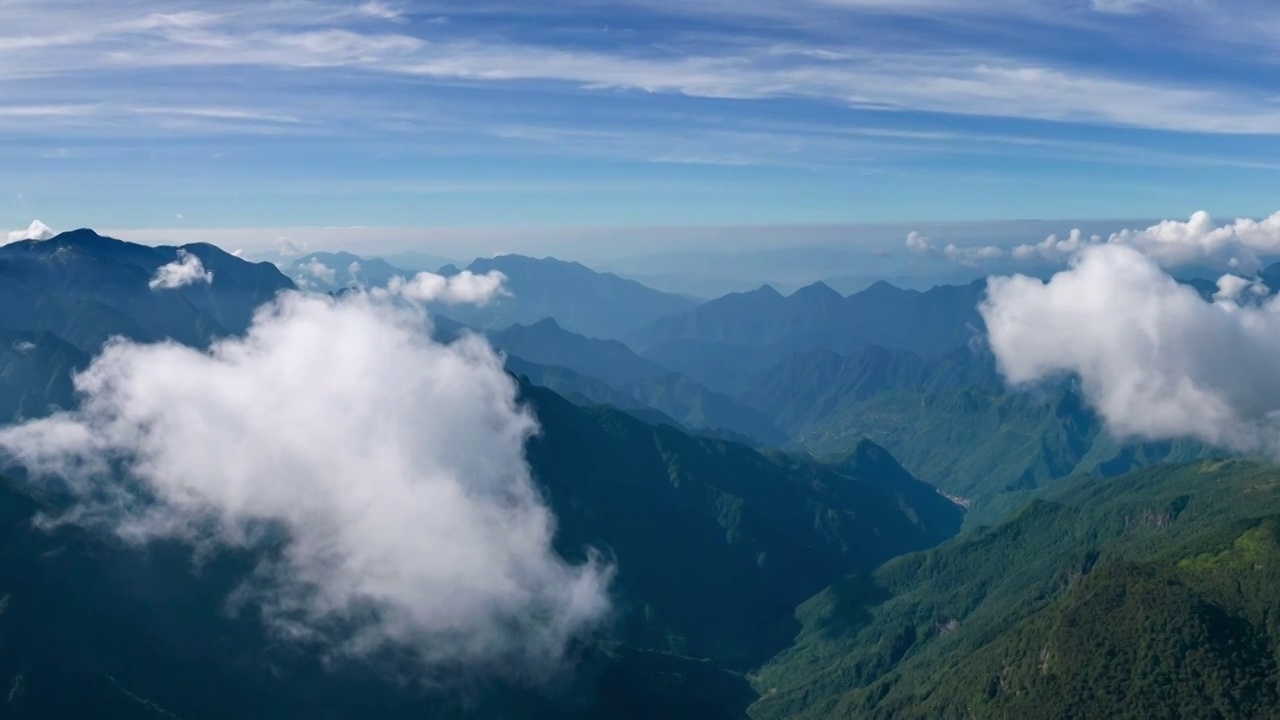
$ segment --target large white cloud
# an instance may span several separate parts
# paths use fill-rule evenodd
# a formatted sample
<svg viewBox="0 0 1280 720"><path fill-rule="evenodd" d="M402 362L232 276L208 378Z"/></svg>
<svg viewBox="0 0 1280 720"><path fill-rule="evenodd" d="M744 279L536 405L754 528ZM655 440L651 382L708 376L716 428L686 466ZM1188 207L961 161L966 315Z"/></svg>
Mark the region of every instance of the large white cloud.
<svg viewBox="0 0 1280 720"><path fill-rule="evenodd" d="M159 267L149 283L150 289L155 290L175 289L197 283L213 283L213 272L206 271L200 259L196 256L183 249L177 249L177 260Z"/></svg>
<svg viewBox="0 0 1280 720"><path fill-rule="evenodd" d="M1280 211L1264 220L1240 219L1219 226L1207 211L1195 212L1187 221L1166 220L1142 230L1124 229L1105 238L1095 235L1086 238L1078 229L1062 240L1053 234L1040 243L1019 246L1012 251L1013 257L1026 260L1037 259L1060 262L1071 257L1085 247L1102 244L1124 245L1135 248L1151 257L1164 267L1176 267L1199 263L1246 272L1256 272L1261 266L1263 256L1280 254Z"/></svg>
<svg viewBox="0 0 1280 720"><path fill-rule="evenodd" d="M1246 453L1280 453L1280 299L1258 299L1251 280L1222 278L1216 301L1204 300L1195 290L1172 279L1152 257L1124 242L1082 248L1069 268L1046 282L1025 276L991 277L980 311L988 327L990 345L1006 378L1014 384L1031 383L1062 375L1078 375L1085 396L1116 436L1161 439L1188 437Z"/></svg>
<svg viewBox="0 0 1280 720"><path fill-rule="evenodd" d="M409 646L427 662L525 662L539 668L558 657L568 640L606 614L610 569L597 563L569 565L551 547L556 524L525 464L524 443L538 428L495 352L481 339L470 335L448 345L432 341L426 316L390 294L351 293L341 299L289 291L259 311L247 336L220 341L206 352L170 343L147 345L115 340L76 380L81 408L0 431L0 446L39 477L64 477L82 499L74 520L104 523L129 539L173 537L239 547L259 545L271 525L287 531L287 543L245 586L242 595L259 600L274 627L357 651ZM109 469L118 463L139 486L115 481Z"/></svg>
<svg viewBox="0 0 1280 720"><path fill-rule="evenodd" d="M53 230L39 220L33 220L27 229L12 231L7 234L7 242L2 244L18 242L26 240L46 240L52 238L55 234Z"/></svg>

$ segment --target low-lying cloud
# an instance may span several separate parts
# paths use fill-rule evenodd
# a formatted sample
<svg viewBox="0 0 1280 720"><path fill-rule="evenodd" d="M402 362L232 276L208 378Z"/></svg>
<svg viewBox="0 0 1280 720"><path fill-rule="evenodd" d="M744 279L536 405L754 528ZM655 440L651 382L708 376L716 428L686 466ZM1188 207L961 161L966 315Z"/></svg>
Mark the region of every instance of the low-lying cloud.
<svg viewBox="0 0 1280 720"><path fill-rule="evenodd" d="M1060 262L1068 259L1085 247L1105 244L1131 247L1150 257L1164 267L1171 268L1199 263L1243 273L1252 273L1261 268L1263 256L1280 254L1280 212L1263 220L1241 219L1219 225L1208 212L1195 212L1187 221L1166 220L1145 229L1124 229L1105 238L1098 235L1085 236L1076 228L1064 239L1052 234L1040 243L1017 246L1011 254L1015 259Z"/></svg>
<svg viewBox="0 0 1280 720"><path fill-rule="evenodd" d="M465 270L449 277L427 272L418 273L410 281L398 276L392 278L384 291L389 294L420 302L437 302L447 304L465 304L486 305L497 296L507 294L503 287L507 279L504 273L494 270L481 275Z"/></svg>
<svg viewBox="0 0 1280 720"><path fill-rule="evenodd" d="M213 282L213 273L205 269L200 259L196 256L183 249L177 249L177 260L159 267L149 282L149 288L153 290L166 290L175 289L198 283L204 283L208 284Z"/></svg>
<svg viewBox="0 0 1280 720"><path fill-rule="evenodd" d="M50 228L39 220L33 220L29 227L25 229L13 231L7 233L7 242L2 244L18 242L26 240L36 240L40 241L49 239L55 236L55 232Z"/></svg>
<svg viewBox="0 0 1280 720"><path fill-rule="evenodd" d="M403 283L395 293L354 292L340 298L289 291L258 312L246 337L221 340L205 351L170 343L145 345L115 340L76 379L80 408L0 431L0 446L39 477L62 477L82 499L73 520L103 524L131 540L170 538L235 547L259 547L266 526L286 530L288 540L239 593L260 603L267 620L284 633L328 641L340 650L359 653L388 647L411 648L427 663L525 662L516 666L544 667L561 655L569 639L595 625L607 611L610 569L594 561L571 565L552 550L555 520L531 478L523 445L537 429L536 419L517 401L517 387L488 343L472 335L444 345L431 340L428 316L402 299L445 300L480 299L492 278L477 276ZM121 483L111 473L120 466L137 484Z"/></svg>
<svg viewBox="0 0 1280 720"><path fill-rule="evenodd" d="M908 249L915 254L923 256L941 256L959 264L974 266L985 260L994 260L1002 258L1005 254L1002 248L995 246L983 246L961 247L953 243L940 248L935 245L930 237L915 231L908 233L905 243Z"/></svg>
<svg viewBox="0 0 1280 720"><path fill-rule="evenodd" d="M1256 279L1223 276L1215 300L1207 300L1166 273L1152 254L1152 242L1118 242L1084 246L1068 267L1047 282L1024 276L990 278L987 297L979 308L988 328L990 345L1006 378L1013 384L1033 383L1061 375L1078 375L1085 396L1117 437L1151 439L1192 438L1241 452L1280 455L1280 298L1262 298ZM1236 226L1229 234L1240 238L1253 232L1248 226Z"/></svg>
<svg viewBox="0 0 1280 720"><path fill-rule="evenodd" d="M319 280L328 285L333 285L337 279L337 274L335 269L331 268L320 261L316 258L312 258L298 267L298 271L302 274L309 276L314 279Z"/></svg>

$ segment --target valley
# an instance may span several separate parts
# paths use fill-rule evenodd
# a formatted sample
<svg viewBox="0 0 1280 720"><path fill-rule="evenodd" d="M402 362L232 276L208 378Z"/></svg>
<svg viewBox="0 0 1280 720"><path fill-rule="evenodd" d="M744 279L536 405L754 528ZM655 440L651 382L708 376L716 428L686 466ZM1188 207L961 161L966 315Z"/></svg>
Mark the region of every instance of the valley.
<svg viewBox="0 0 1280 720"><path fill-rule="evenodd" d="M0 665L15 717L110 713L113 717L332 716L669 717L784 718L1148 716L1175 685L1181 707L1245 717L1276 703L1279 642L1262 599L1273 593L1280 477L1268 464L1230 459L1201 442L1116 441L1068 378L1027 391L1008 387L980 338L979 285L916 292L877 287L846 299L821 288L726 298L723 307L679 311L638 332L624 319L602 336L577 333L550 316L531 323L515 292L481 315L440 307L430 329L443 345L481 338L499 351L519 402L539 424L524 450L531 476L556 523L554 552L568 563L605 562L610 568L610 616L591 633L574 638L564 668L548 679L459 666L432 669L468 689L460 696L428 685L388 683L387 674L413 673L414 658L387 647L368 657L323 663L324 640L282 642L251 604L230 612L226 603L254 565L282 549L275 541L205 551L171 539L137 545L94 526L32 524L76 506L65 488L34 483L12 462L2 498ZM75 409L86 396L74 386L108 336L216 349L222 338L253 332L255 306L298 287L270 264L253 264L209 248L149 248L80 231L0 248L0 275L6 278L0 408L15 423ZM609 321L607 305L590 298L612 279L569 283L545 260L521 277L525 288L554 285ZM201 258L213 278L162 294L147 290L146 279L183 251ZM380 287L355 281L327 294L336 308ZM700 356L699 362L667 366L673 342ZM1173 660L1195 647L1191 665Z"/></svg>

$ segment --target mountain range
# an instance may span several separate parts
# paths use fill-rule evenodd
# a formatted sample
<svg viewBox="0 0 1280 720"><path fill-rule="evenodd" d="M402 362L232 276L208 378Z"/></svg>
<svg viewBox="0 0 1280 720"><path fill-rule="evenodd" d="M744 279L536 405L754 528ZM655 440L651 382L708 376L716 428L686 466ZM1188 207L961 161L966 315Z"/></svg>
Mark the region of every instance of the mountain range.
<svg viewBox="0 0 1280 720"><path fill-rule="evenodd" d="M688 310L698 302L688 297L658 291L609 273L598 273L579 263L547 258L538 259L516 255L501 255L472 261L465 269L477 274L499 271L508 278L505 287L509 294L481 307L455 307L439 308L440 312L473 327L487 330L500 329L516 323L528 325L551 316L564 328L587 337L603 339L618 339L667 315ZM445 267L439 271L446 276L461 271L455 267Z"/></svg>
<svg viewBox="0 0 1280 720"><path fill-rule="evenodd" d="M661 319L626 336L624 340L640 354L671 369L680 371L719 391L733 393L740 390L750 376L797 352L822 349L844 354L873 344L932 356L963 346L982 331L976 307L986 287L984 281L962 286L939 286L924 292L900 289L883 282L846 297L820 282L784 296L768 285L752 292L731 294Z"/></svg>
<svg viewBox="0 0 1280 720"><path fill-rule="evenodd" d="M568 263L503 255L470 267L507 273L513 293L492 307L433 317L438 342L481 333L503 354L523 405L539 423L524 452L537 492L556 518L555 554L574 563L591 547L613 565L612 613L598 629L574 639L564 671L544 679L462 669L444 683L413 682L413 666L395 654L339 662L314 642L280 642L250 605L229 613L227 599L263 559L261 548L194 548L172 540L137 546L90 527L36 522L67 504L55 487L28 483L19 467L0 477L0 708L11 717L395 717L808 719L813 718L1267 717L1280 705L1280 634L1272 608L1280 581L1280 473L1268 462L1227 459L1195 442L1125 443L1112 438L1069 378L1028 392L1009 390L981 340L980 283L916 292L879 284L847 297L819 284L787 296L765 289L698 303ZM72 378L112 336L206 347L214 338L244 333L256 308L297 285L272 265L251 263L207 245L153 248L81 231L0 247L0 420L25 419L77 404ZM188 282L154 286L165 268L186 262Z"/></svg>
<svg viewBox="0 0 1280 720"><path fill-rule="evenodd" d="M384 287L395 277L409 277L414 273L393 265L380 258L365 258L346 252L316 252L302 256L289 265L286 272L300 287L321 292L331 292L351 286L364 287Z"/></svg>

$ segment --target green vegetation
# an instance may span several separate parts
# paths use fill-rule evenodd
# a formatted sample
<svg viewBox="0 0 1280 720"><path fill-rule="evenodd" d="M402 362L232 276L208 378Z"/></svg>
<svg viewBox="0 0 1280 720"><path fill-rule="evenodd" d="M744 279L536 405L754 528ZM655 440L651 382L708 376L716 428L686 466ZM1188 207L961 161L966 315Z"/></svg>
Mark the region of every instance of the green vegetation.
<svg viewBox="0 0 1280 720"><path fill-rule="evenodd" d="M797 614L803 626L793 647L772 660L753 678L763 697L750 711L754 718L866 717L870 718L1269 717L1280 700L1280 627L1273 608L1280 586L1280 471L1254 463L1204 461L1178 466L1160 466L1112 480L1082 479L1065 482L1002 524L965 534L935 549L891 561L871 575L847 578L801 605Z"/></svg>
<svg viewBox="0 0 1280 720"><path fill-rule="evenodd" d="M1006 386L988 352L964 347L929 361L907 351L870 347L847 357L826 350L799 354L756 376L738 399L772 417L800 446L819 456L841 455L865 437L886 448L911 472L953 496L971 501L970 522L996 520L1029 500L1035 490L1054 480L1085 472L1111 477L1157 462L1190 460L1204 455L1204 448L1191 442L1127 443L1114 440L1069 384L1013 390Z"/></svg>
<svg viewBox="0 0 1280 720"><path fill-rule="evenodd" d="M866 442L844 468L834 468L776 453L760 453L744 445L717 439L692 437L668 425L651 425L610 407L580 408L546 389L525 385L524 392L544 430L528 447L529 461L559 519L561 552L572 557L587 545L604 549L617 558L620 600L618 637L632 644L713 659L741 671L755 666L786 645L795 629L791 615L795 605L843 573L869 570L898 554L933 546L959 531L961 510L901 468L888 453Z"/></svg>

